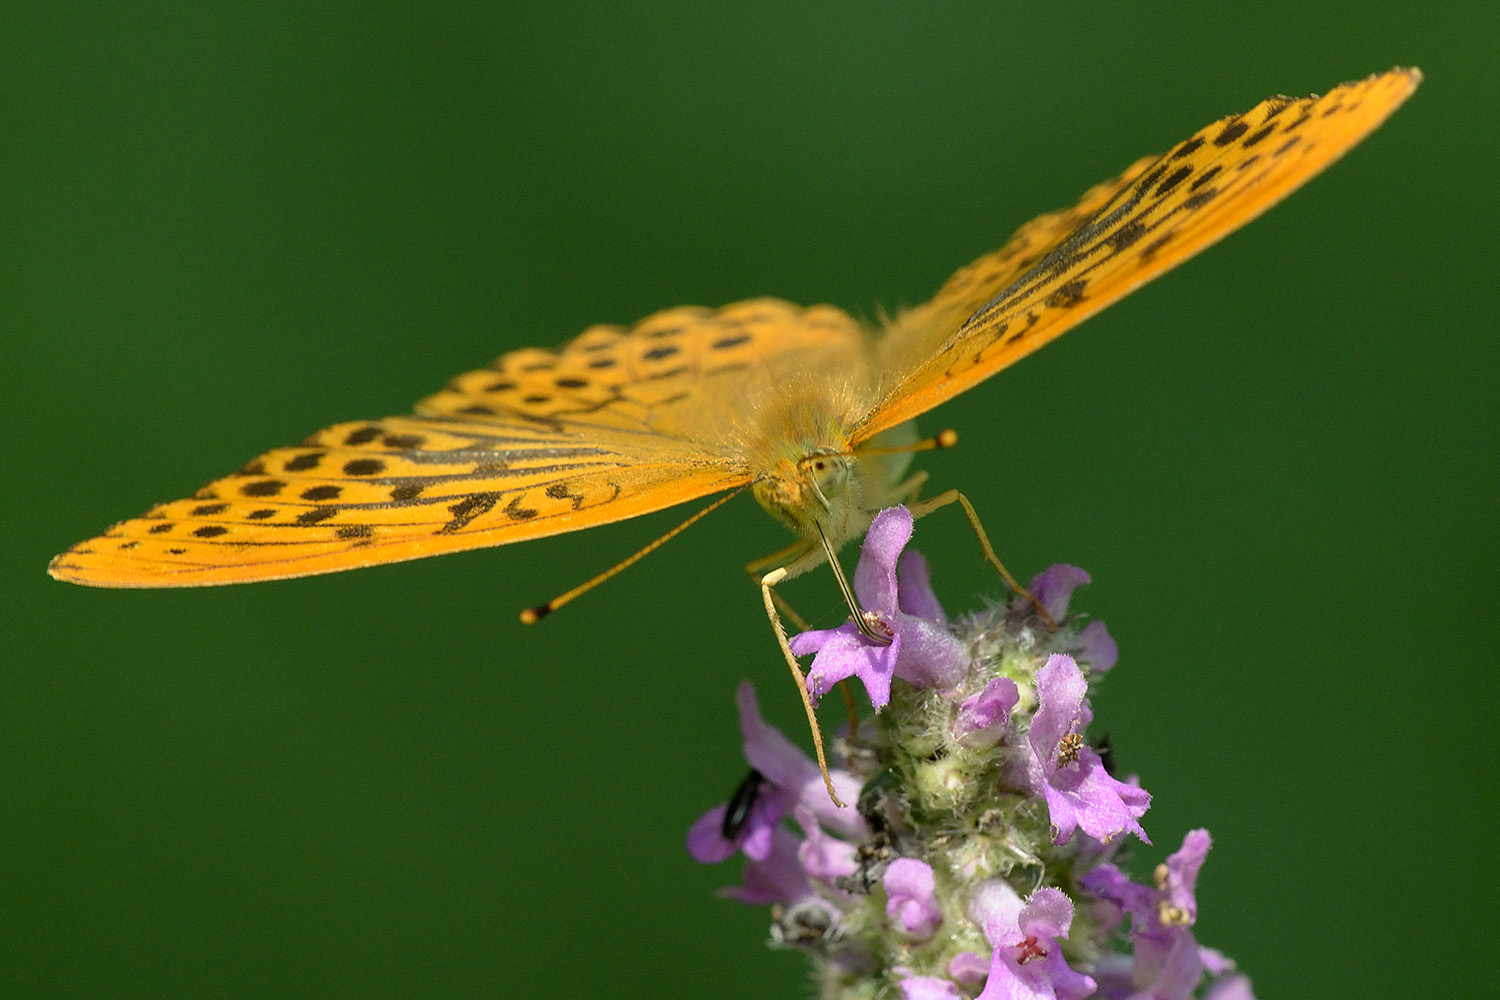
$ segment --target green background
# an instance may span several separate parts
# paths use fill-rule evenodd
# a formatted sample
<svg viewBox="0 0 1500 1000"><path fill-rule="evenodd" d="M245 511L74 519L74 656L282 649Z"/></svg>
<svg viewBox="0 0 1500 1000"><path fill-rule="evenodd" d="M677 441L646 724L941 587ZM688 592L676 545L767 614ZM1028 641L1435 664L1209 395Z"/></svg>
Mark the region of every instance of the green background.
<svg viewBox="0 0 1500 1000"><path fill-rule="evenodd" d="M801 739L793 694L741 565L785 538L746 498L541 627L522 628L514 613L594 573L674 523L676 512L542 542L321 578L196 592L101 592L50 582L43 566L67 545L334 421L390 414L513 346L559 343L591 322L628 322L661 307L771 294L862 311L924 300L952 270L1129 163L1278 91L1298 96L1401 63L1421 65L1428 82L1382 131L1275 212L924 421L961 431L961 447L920 464L974 498L1005 559L1023 577L1064 560L1095 574L1074 606L1107 619L1123 658L1095 706L1123 761L1155 795L1140 872L1202 824L1217 840L1201 885L1200 938L1239 959L1263 996L1490 996L1494 986L1497 562L1496 244L1500 17L1492 4L1260 3L1187 14L1184 4L757 5L502 11L478 4L6 5L0 17L0 301L5 532L0 534L0 993L9 996L796 996L808 994L801 955L765 952L766 913L712 897L738 870L694 865L681 847L686 827L743 775L731 698L740 677L756 680L769 714ZM996 591L960 518L945 513L918 528L950 611ZM796 603L837 621L834 588L821 574L791 588Z"/></svg>

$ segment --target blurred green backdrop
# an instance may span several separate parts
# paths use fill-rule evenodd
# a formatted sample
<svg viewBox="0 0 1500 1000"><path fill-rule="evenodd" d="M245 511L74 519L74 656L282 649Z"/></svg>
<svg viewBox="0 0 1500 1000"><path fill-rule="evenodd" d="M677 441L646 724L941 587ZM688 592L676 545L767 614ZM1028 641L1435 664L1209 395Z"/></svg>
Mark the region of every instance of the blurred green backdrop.
<svg viewBox="0 0 1500 1000"><path fill-rule="evenodd" d="M538 543L296 582L184 592L99 592L50 582L42 568L63 547L333 421L402 412L449 377L516 346L559 343L593 321L628 322L663 306L773 294L862 311L924 300L951 271L1133 160L1278 91L1299 96L1400 63L1421 65L1428 82L1383 130L1282 208L925 421L961 431L960 449L921 459L939 485L966 489L1018 574L1068 560L1096 576L1074 605L1107 619L1124 656L1096 708L1122 759L1155 795L1142 871L1199 824L1217 838L1202 884L1201 938L1235 956L1270 996L1492 996L1496 742L1497 440L1495 305L1500 15L1492 4L1272 3L1188 13L1181 4L783 4L602 8L441 4L7 5L0 15L0 320L5 362L0 707L0 993L10 996L805 996L801 955L763 951L766 914L712 897L738 870L695 866L680 846L688 824L742 776L731 696L742 676L799 739L796 703L741 565L784 540L747 497L543 627L523 629L514 612L577 582L676 522L677 513ZM957 515L923 522L917 535L952 611L996 590ZM814 576L791 594L831 622L840 614L829 580Z"/></svg>

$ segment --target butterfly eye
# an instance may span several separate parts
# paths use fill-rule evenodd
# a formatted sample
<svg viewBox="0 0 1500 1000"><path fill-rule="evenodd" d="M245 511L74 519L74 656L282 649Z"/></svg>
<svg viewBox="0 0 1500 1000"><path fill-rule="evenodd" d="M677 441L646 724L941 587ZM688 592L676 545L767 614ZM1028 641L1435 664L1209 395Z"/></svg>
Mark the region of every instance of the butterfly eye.
<svg viewBox="0 0 1500 1000"><path fill-rule="evenodd" d="M843 455L811 455L801 463L809 474L815 491L825 502L842 494L846 489L848 477L848 462Z"/></svg>

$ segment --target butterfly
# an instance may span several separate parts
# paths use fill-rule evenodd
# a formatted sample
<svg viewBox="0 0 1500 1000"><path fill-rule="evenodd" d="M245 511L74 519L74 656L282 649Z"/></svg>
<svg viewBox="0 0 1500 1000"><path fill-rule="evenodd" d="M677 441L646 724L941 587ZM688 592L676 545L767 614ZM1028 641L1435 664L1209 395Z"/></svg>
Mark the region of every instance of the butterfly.
<svg viewBox="0 0 1500 1000"><path fill-rule="evenodd" d="M1143 158L1069 207L1026 223L1004 246L955 273L930 301L869 329L838 308L759 298L714 309L684 306L659 312L628 327L594 326L560 348L514 350L417 403L415 415L335 424L292 446L273 449L187 498L160 505L58 555L48 569L56 579L99 587L184 587L296 577L532 539L615 522L703 497L745 490L798 537L794 544L759 565L779 580L831 561L839 546L863 533L880 508L914 497L923 476L904 477L916 441L910 421L1006 367L1253 218L1322 170L1384 121L1417 88L1420 71L1400 68L1337 87L1323 97L1275 97L1199 131L1161 156Z"/></svg>

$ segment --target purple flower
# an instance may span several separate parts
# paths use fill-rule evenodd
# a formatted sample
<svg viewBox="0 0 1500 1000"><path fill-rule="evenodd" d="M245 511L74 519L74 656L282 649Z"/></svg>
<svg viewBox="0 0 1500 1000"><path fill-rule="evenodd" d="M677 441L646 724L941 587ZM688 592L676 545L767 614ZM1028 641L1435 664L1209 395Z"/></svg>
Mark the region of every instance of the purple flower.
<svg viewBox="0 0 1500 1000"><path fill-rule="evenodd" d="M992 746L1003 738L1009 724L1010 714L1019 700L1019 690L1014 681L1002 676L990 680L982 690L963 701L954 724L954 735L967 746L976 747Z"/></svg>
<svg viewBox="0 0 1500 1000"><path fill-rule="evenodd" d="M1036 675L1038 706L1028 733L1027 782L1034 792L1042 795L1047 803L1056 845L1068 842L1077 827L1104 843L1127 831L1150 843L1137 820L1148 808L1151 797L1144 790L1109 776L1096 752L1085 744L1079 732L1088 712L1084 699L1087 689L1086 678L1070 656L1054 653Z"/></svg>
<svg viewBox="0 0 1500 1000"><path fill-rule="evenodd" d="M1055 622L1061 623L1065 619L1073 591L1079 586L1090 584L1091 576L1080 568L1065 564L1055 564L1033 578L1028 585L1029 591ZM1112 668L1118 660L1118 648L1102 621L1093 621L1082 629L1070 651L1094 672L1103 673Z"/></svg>
<svg viewBox="0 0 1500 1000"><path fill-rule="evenodd" d="M931 590L926 564L917 553L901 554L913 531L912 514L902 506L881 510L867 532L853 580L854 592L877 630L890 634L890 643L883 644L865 637L851 621L834 629L808 631L791 638L790 645L796 655L816 654L807 676L809 692L815 701L846 677L858 677L877 711L889 702L892 677L900 677L918 686L947 689L959 682L969 662L964 646L948 631L946 617ZM898 562L903 575L898 587Z"/></svg>
<svg viewBox="0 0 1500 1000"><path fill-rule="evenodd" d="M835 807L827 794L818 766L775 727L765 722L759 712L752 684L742 682L736 694L747 762L764 777L744 824L731 840L724 837L723 826L728 804L717 806L705 813L689 830L687 848L696 861L715 864L742 850L751 860L765 860L772 851L774 833L796 804L804 805L816 820L834 832L858 838L866 835L865 824L853 807ZM842 801L855 802L861 789L859 780L844 770L832 770L831 777Z"/></svg>
<svg viewBox="0 0 1500 1000"><path fill-rule="evenodd" d="M1195 892L1196 880L1211 844L1207 830L1198 829L1186 834L1182 847L1155 870L1155 889L1131 882L1114 864L1101 864L1083 878L1084 889L1130 916L1133 960L1128 981L1133 991L1112 990L1110 995L1143 1000L1189 1000L1205 973L1221 976L1211 992L1222 990L1224 997L1249 996L1249 983L1243 977L1222 975L1231 971L1234 965L1217 952L1199 946L1192 931L1197 915Z"/></svg>
<svg viewBox="0 0 1500 1000"><path fill-rule="evenodd" d="M905 933L920 938L930 937L942 918L936 901L934 871L927 863L913 858L898 858L888 866L883 878L883 885L888 897L886 911L888 917Z"/></svg>
<svg viewBox="0 0 1500 1000"><path fill-rule="evenodd" d="M1095 980L1068 967L1057 939L1068 937L1073 915L1073 903L1061 890L1051 887L1040 888L1024 903L1009 885L998 879L982 883L976 890L970 906L970 915L982 927L993 949L986 986L975 1000L1081 1000L1096 991Z"/></svg>

